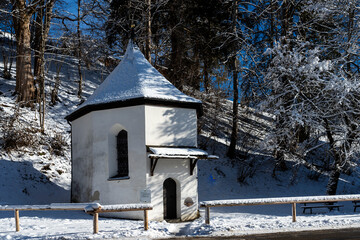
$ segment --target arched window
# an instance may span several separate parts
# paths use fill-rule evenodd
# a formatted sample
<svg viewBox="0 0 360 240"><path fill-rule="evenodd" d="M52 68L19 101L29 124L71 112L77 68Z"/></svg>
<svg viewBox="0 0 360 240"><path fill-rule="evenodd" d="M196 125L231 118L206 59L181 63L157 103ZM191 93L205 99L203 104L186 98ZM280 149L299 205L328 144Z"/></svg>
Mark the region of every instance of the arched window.
<svg viewBox="0 0 360 240"><path fill-rule="evenodd" d="M128 144L127 131L123 130L121 130L118 134L116 138L117 138L117 175L114 177L125 177L129 175L128 155Z"/></svg>

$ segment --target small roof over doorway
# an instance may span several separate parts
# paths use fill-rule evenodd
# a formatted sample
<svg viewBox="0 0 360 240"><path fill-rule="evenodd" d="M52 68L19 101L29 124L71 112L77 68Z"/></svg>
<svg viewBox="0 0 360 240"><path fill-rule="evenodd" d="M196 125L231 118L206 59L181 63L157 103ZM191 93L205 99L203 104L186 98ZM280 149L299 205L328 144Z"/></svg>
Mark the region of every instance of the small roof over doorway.
<svg viewBox="0 0 360 240"><path fill-rule="evenodd" d="M209 155L206 151L196 148L171 147L148 147L148 148L151 153L147 156L150 158L151 162L150 171L150 175L153 176L158 160L159 159L189 159L190 163L190 175L193 175L193 171L195 167L198 160L214 159L218 159L218 156L213 155Z"/></svg>

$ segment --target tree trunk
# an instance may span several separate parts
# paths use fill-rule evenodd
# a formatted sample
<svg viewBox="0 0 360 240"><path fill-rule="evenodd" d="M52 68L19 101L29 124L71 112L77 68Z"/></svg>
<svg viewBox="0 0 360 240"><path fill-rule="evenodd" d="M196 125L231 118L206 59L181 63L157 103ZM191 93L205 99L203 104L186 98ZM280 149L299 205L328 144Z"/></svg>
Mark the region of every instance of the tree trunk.
<svg viewBox="0 0 360 240"><path fill-rule="evenodd" d="M290 139L282 134L280 131L276 139L277 145L277 149L274 150L273 155L275 159L275 165L273 171L273 178L276 174L276 170L284 171L287 170L285 154L288 150L292 151L297 144L294 139ZM281 25L281 41L283 45L288 45L289 50L291 50L291 43L290 39L293 37L292 34L293 12L294 4L290 1L283 1L281 7L280 15ZM288 117L287 113L283 113L276 119L276 129L284 129L288 121ZM290 103L289 99L293 97L288 95L283 95L283 104L286 110ZM285 75L281 77L281 81L284 86L287 85L288 79L292 77ZM276 31L276 27L272 30ZM278 94L275 91L274 94Z"/></svg>
<svg viewBox="0 0 360 240"><path fill-rule="evenodd" d="M335 166L333 170L331 171L329 180L327 186L327 194L330 195L336 195L337 187L340 176L340 170Z"/></svg>
<svg viewBox="0 0 360 240"><path fill-rule="evenodd" d="M34 80L32 72L31 60L30 31L30 22L31 14L21 14L19 18L15 20L18 16L14 17L17 45L16 68L16 86L15 90L18 95L17 101L22 103L27 106L32 106L34 98L34 94L35 90L34 85Z"/></svg>
<svg viewBox="0 0 360 240"><path fill-rule="evenodd" d="M350 3L349 12L348 11L349 16L348 25L348 31L347 38L348 45L347 50L350 48L351 44L350 45L353 35L354 27L355 9L354 4L352 3ZM352 59L351 51L348 51L348 56L346 57L347 65L347 74L350 78L352 76L351 69L351 57Z"/></svg>
<svg viewBox="0 0 360 240"><path fill-rule="evenodd" d="M36 77L40 76L41 72L40 73L40 68L45 60L44 61L45 44L48 37L48 35L50 28L50 24L52 17L52 13L55 2L55 0L51 0L46 3L46 6L38 10L38 14L36 19L35 28L35 33L34 40L35 44L34 49L35 52L34 57L34 76ZM44 1L42 1L43 5Z"/></svg>
<svg viewBox="0 0 360 240"><path fill-rule="evenodd" d="M205 92L208 93L210 85L209 73L208 68L208 64L205 58L203 65L204 64L203 72L204 76L204 84Z"/></svg>
<svg viewBox="0 0 360 240"><path fill-rule="evenodd" d="M40 76L40 72L41 60L42 60L40 56L41 55L41 51L43 32L43 23L44 9L42 6L37 12L37 14L34 26L35 29L33 33L34 33L34 59L34 77L37 78ZM44 2L45 1L42 1L42 5Z"/></svg>
<svg viewBox="0 0 360 240"><path fill-rule="evenodd" d="M238 98L239 100L238 91L238 73L236 63L236 55L233 60L234 64L234 69L232 73L233 77L233 107L232 126L232 130L229 148L227 154L227 156L231 158L235 158L236 154L236 150L238 130Z"/></svg>
<svg viewBox="0 0 360 240"><path fill-rule="evenodd" d="M330 150L333 154L334 160L334 162L327 186L327 194L330 195L335 195L337 190L338 181L340 177L340 173L341 169L340 168L342 161L341 155L339 153L336 148L335 140L333 136L333 133L330 126L329 121L325 118L324 117L325 128L327 137L329 141L330 149Z"/></svg>
<svg viewBox="0 0 360 240"><path fill-rule="evenodd" d="M180 68L182 63L181 52L181 46L180 48L181 43L180 39L178 35L178 26L174 26L172 30L170 38L171 39L171 43L170 64L170 79L175 86L179 89L182 90L181 77L179 76L180 74Z"/></svg>
<svg viewBox="0 0 360 240"><path fill-rule="evenodd" d="M229 148L227 154L227 156L231 158L235 158L236 154L236 150L238 130L238 106L239 94L238 71L237 60L237 56L236 54L232 57L231 64L233 66L230 66L232 70L233 84L233 107L232 126L232 130ZM232 14L233 32L236 37L237 35L237 28L236 23L237 15L238 1L234 1L233 5Z"/></svg>
<svg viewBox="0 0 360 240"><path fill-rule="evenodd" d="M297 127L296 125L297 135L297 139L296 143L302 143L310 138L311 127L310 129L310 127L306 125L304 126L298 125Z"/></svg>
<svg viewBox="0 0 360 240"><path fill-rule="evenodd" d="M31 59L31 39L30 24L31 16L33 15L41 1L33 2L29 6L25 6L27 1L23 0L11 0L13 7L13 22L15 31L16 39L16 48L17 52L16 61L16 84L15 91L18 95L17 101L27 106L32 106L33 104L35 88L34 85L34 80L32 72Z"/></svg>
<svg viewBox="0 0 360 240"><path fill-rule="evenodd" d="M273 48L274 46L274 42L276 39L276 34L275 21L274 14L276 11L276 7L274 2L273 4L273 0L270 0L270 21L269 42L270 48Z"/></svg>
<svg viewBox="0 0 360 240"><path fill-rule="evenodd" d="M146 31L145 56L147 60L151 63L151 27L151 0L146 0L146 8L147 6L146 12L147 16L146 27Z"/></svg>
<svg viewBox="0 0 360 240"><path fill-rule="evenodd" d="M292 34L294 9L294 3L291 1L283 1L281 8L281 19L282 23L281 30L281 36L289 39L293 37Z"/></svg>
<svg viewBox="0 0 360 240"><path fill-rule="evenodd" d="M183 90L183 83L182 72L181 70L183 61L182 60L183 54L185 50L183 44L182 36L181 31L183 27L181 23L182 13L179 9L181 5L181 1L175 0L171 2L170 18L169 23L171 30L170 38L171 44L171 48L169 68L169 79L178 89Z"/></svg>
<svg viewBox="0 0 360 240"><path fill-rule="evenodd" d="M58 92L60 85L60 77L59 75L61 70L62 64L63 63L60 63L56 64L56 74L55 83L54 87L51 92L51 105L55 105L58 100L59 100L58 96Z"/></svg>
<svg viewBox="0 0 360 240"><path fill-rule="evenodd" d="M190 82L192 87L196 89L196 90L200 90L200 85L201 79L200 74L201 76L200 69L200 54L199 49L197 45L195 45L194 48L194 62L192 65L190 78L191 80Z"/></svg>
<svg viewBox="0 0 360 240"><path fill-rule="evenodd" d="M276 175L276 170L284 171L288 169L287 168L285 158L285 152L290 149L293 145L293 140L292 142L285 136L284 136L282 132L278 132L279 135L277 135L276 140L277 148L274 150L273 155L275 159L275 163L272 175L274 178ZM281 129L279 130L286 128L286 122L288 122L288 117L286 114L282 114L277 117L276 121L276 125L275 129ZM287 109L289 105L288 96L284 95L284 108Z"/></svg>
<svg viewBox="0 0 360 240"><path fill-rule="evenodd" d="M82 62L81 44L81 40L80 23L80 18L81 18L80 14L81 0L78 0L78 12L77 25L77 29L78 45L77 47L78 67L79 80L78 85L78 92L77 94L80 99L82 96L82 81L83 83L82 74L81 66Z"/></svg>

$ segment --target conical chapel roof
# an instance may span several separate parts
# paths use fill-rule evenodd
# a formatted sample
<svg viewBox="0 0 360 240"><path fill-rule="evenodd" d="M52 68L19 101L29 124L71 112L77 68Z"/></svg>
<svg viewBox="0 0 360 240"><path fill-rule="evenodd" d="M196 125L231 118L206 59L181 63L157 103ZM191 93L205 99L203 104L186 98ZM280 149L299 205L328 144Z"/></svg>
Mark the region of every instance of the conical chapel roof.
<svg viewBox="0 0 360 240"><path fill-rule="evenodd" d="M179 90L173 85L150 64L135 44L130 41L125 54L121 62L113 71L85 102L77 109L66 117L67 120L72 121L92 111L121 107L138 105L143 104L176 106L201 110L201 101L186 95Z"/></svg>

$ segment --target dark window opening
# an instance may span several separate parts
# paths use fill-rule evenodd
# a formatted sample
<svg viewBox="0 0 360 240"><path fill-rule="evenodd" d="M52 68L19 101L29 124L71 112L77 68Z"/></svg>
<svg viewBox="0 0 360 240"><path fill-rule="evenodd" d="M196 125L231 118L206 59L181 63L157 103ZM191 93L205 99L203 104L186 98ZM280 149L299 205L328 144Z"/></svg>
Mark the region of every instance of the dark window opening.
<svg viewBox="0 0 360 240"><path fill-rule="evenodd" d="M120 131L116 138L117 138L117 175L113 177L125 177L129 175L128 156L128 142L127 131L123 130L121 131Z"/></svg>

